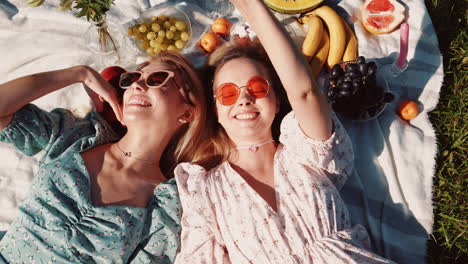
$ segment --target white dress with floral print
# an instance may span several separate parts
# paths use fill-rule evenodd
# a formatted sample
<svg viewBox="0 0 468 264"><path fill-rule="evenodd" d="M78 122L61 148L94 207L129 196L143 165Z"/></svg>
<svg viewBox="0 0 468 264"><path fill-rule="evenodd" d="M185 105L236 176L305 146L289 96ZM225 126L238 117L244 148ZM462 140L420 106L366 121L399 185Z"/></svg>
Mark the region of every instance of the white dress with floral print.
<svg viewBox="0 0 468 264"><path fill-rule="evenodd" d="M353 165L353 154L350 140L339 120L334 117L334 133L327 141L319 141L307 138L301 130L292 111L282 122L280 141L274 160L274 174L277 212L226 162L207 172L202 167L188 163L180 164L175 171L178 188L183 209L182 222L181 248L176 258L176 263L256 263L260 264L273 263L392 263L371 252L369 238L366 230L360 225L351 226L347 210L338 192L351 172Z"/></svg>

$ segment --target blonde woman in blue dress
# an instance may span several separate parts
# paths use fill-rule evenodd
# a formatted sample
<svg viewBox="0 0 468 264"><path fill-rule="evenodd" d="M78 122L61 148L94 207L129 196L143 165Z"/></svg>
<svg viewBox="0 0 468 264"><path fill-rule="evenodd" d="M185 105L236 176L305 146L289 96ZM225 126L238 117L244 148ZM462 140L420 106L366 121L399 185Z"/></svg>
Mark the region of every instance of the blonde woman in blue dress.
<svg viewBox="0 0 468 264"><path fill-rule="evenodd" d="M175 181L171 176L173 167L180 161L190 161L202 131L201 124L205 117L205 107L201 91L201 84L193 67L179 55L164 52L159 57L141 65L137 71L124 73L120 79L120 86L126 89L120 106L116 91L92 67L78 66L56 71L35 74L19 78L0 85L0 141L13 144L17 149L29 156L44 151L28 197L20 207L20 214L0 242L0 262L27 263L172 263L179 246L181 208ZM81 120L63 108L47 112L30 103L41 96L66 87L74 83L82 83L110 104L118 119L127 127L127 132L120 140L98 114L93 112Z"/></svg>
<svg viewBox="0 0 468 264"><path fill-rule="evenodd" d="M368 234L362 225L351 225L347 209L338 191L353 170L353 152L349 137L338 119L333 115L325 97L313 79L308 63L279 23L261 0L231 0L254 30L260 42L228 43L212 53L208 60L210 82L207 91L212 101L208 103L208 109L213 110L211 128L213 133L208 139L205 148L200 148L206 155L205 168L188 162L181 164L174 170L183 208L181 243L181 249L176 258L176 263L296 264L387 263L392 262L372 253ZM293 110L284 117L282 106L288 99Z"/></svg>

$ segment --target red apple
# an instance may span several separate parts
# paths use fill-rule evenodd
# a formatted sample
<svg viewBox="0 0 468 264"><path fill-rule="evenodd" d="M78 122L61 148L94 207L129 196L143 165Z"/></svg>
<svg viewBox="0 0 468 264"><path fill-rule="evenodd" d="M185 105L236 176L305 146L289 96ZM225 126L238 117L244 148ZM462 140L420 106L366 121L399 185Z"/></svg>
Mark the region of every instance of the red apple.
<svg viewBox="0 0 468 264"><path fill-rule="evenodd" d="M120 88L119 83L120 77L124 72L125 74L126 70L118 66L111 66L106 68L100 73L102 77L112 85L116 90L119 103L122 103L123 96L124 90ZM102 117L113 126L121 124L118 122L114 112L111 106L106 102L104 102L103 109L101 113ZM113 124L117 122L119 124Z"/></svg>
<svg viewBox="0 0 468 264"><path fill-rule="evenodd" d="M126 70L118 66L111 66L106 68L101 72L101 76L106 80L112 85L116 88L120 89L119 84L120 75L127 71Z"/></svg>

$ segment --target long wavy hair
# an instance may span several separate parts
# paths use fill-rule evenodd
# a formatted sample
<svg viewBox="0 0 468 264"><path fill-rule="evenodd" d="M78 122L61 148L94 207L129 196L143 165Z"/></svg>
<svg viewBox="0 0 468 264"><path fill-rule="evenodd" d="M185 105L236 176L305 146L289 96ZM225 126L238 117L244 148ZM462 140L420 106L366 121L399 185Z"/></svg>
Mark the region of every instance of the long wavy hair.
<svg viewBox="0 0 468 264"><path fill-rule="evenodd" d="M216 113L216 103L213 94L213 81L216 74L221 67L231 60L239 58L246 58L254 60L259 63L267 70L269 81L276 94L277 100L280 100L280 110L275 117L271 128L273 138L278 142L280 133L280 125L282 120L287 113L291 111L291 107L287 98L286 92L266 52L258 39L251 41L243 41L233 40L224 44L216 49L209 57L206 65L202 70L202 78L205 86L204 89L205 99L207 103L207 108L212 114L207 116L206 127L206 137L195 155L197 162L206 169L210 169L228 160L232 153L231 149L235 148L234 144L218 121Z"/></svg>
<svg viewBox="0 0 468 264"><path fill-rule="evenodd" d="M168 177L172 177L175 166L182 162L197 162L196 153L204 136L204 127L206 116L206 106L202 83L199 77L199 73L189 61L177 53L166 51L162 51L158 56L139 65L138 70L143 68L152 63L158 62L168 64L175 67L180 75L181 73L181 79L185 82L181 84L184 94L184 100L193 107L193 121L183 124L176 132L167 146L161 158L160 166L163 173Z"/></svg>

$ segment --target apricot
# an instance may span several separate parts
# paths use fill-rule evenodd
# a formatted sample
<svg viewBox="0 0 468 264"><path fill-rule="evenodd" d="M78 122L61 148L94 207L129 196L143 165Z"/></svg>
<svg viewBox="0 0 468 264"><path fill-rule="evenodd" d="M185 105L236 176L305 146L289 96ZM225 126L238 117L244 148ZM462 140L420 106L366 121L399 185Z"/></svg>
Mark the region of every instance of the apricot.
<svg viewBox="0 0 468 264"><path fill-rule="evenodd" d="M200 45L203 50L209 53L213 52L216 48L219 42L218 40L218 36L215 33L211 32L207 32L201 37L200 41Z"/></svg>
<svg viewBox="0 0 468 264"><path fill-rule="evenodd" d="M224 18L220 17L222 18L217 18L212 25L212 27L211 27L213 32L219 35L229 35L231 26L231 23L225 18Z"/></svg>
<svg viewBox="0 0 468 264"><path fill-rule="evenodd" d="M417 103L413 101L409 100L404 100L406 101L403 101L399 104L397 109L398 113L402 119L406 120L410 120L414 118L418 115L419 111L419 109Z"/></svg>

